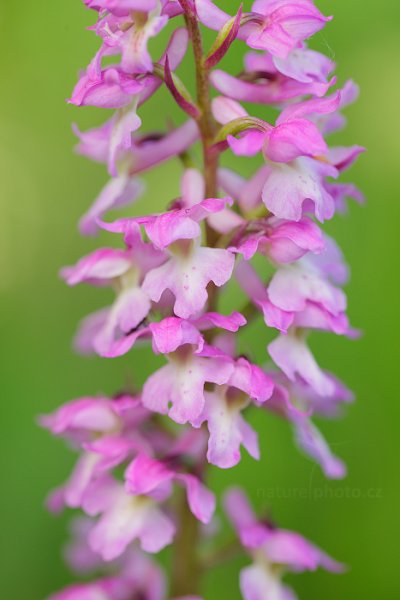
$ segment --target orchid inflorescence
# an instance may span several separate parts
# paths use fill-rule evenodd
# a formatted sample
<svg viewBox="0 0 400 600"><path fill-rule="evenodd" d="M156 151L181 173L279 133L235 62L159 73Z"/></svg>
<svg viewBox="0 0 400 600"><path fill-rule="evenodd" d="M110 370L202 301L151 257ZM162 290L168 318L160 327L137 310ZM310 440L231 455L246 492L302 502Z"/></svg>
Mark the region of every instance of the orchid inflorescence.
<svg viewBox="0 0 400 600"><path fill-rule="evenodd" d="M114 358L128 353L134 345L151 344L154 354L164 356L164 365L148 377L141 390L125 389L111 398L100 396L78 398L40 420L55 435L66 438L81 455L68 481L49 496L49 509L80 508L85 515L72 522L72 539L66 550L68 562L80 574L103 571L101 578L71 586L51 596L51 600L160 600L173 597L199 598L201 573L213 565L212 555L227 556L215 540L219 528L212 521L217 499L205 483L208 463L225 470L239 464L242 446L255 460L260 458L257 433L245 418L251 407L276 413L292 424L298 446L320 465L327 478L342 478L346 470L313 422L313 416L335 416L353 395L337 378L318 365L306 341L310 331L317 330L355 337L346 315L346 297L342 289L349 275L339 247L317 225L345 210L347 198L363 201L355 185L335 181L363 150L360 146L328 148L324 137L344 126L341 110L356 99L357 87L351 80L334 92L333 61L308 47L306 41L329 21L310 0L256 0L248 13L240 6L236 15L227 14L210 0L83 0L99 16L92 29L101 39L101 47L73 89L70 104L116 109L112 117L99 128L77 133L80 153L107 166L111 178L79 223L84 236L109 231L124 248L100 248L62 271L62 276L71 287L80 283L114 288L114 303L82 320L75 343L80 352ZM251 563L240 572L240 589L244 600L290 600L296 596L281 580L285 573L323 568L339 573L343 567L300 535L280 528L269 519L257 520L243 491L236 487L227 491L222 505L237 534L236 550L248 554ZM174 200L166 194L166 213L107 220L107 211L131 205L145 192L139 175L172 158L182 164L181 196ZM141 106L164 85L184 113L184 123L163 132L141 132ZM259 316L275 335L267 348L271 361L262 368L239 352L239 332ZM238 156L262 156L262 165L249 179L221 165L221 157L229 151ZM235 77L217 67L238 40L249 46L241 73ZM246 302L231 314L222 314L221 293L235 279ZM191 44L196 76L196 94L191 94L176 72ZM171 32L164 53L155 60L148 50L149 40L170 26ZM169 586L162 569L149 556L173 544ZM248 113L241 103L268 106L278 114L274 124ZM204 51L203 28L218 31L210 50ZM202 163L199 167L195 147L202 148Z"/></svg>

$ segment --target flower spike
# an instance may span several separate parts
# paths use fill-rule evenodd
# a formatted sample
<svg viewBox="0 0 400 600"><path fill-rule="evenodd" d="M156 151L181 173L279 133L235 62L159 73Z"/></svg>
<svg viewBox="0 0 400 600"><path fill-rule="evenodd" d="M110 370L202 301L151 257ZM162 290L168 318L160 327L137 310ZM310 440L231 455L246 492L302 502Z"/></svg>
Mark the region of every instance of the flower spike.
<svg viewBox="0 0 400 600"><path fill-rule="evenodd" d="M235 16L225 12L216 0L83 0L86 8L93 10L98 21L88 29L101 40L97 51L77 83L68 102L81 107L92 106L114 110L103 125L82 133L75 125L79 153L106 166L110 179L78 224L82 235L103 234L109 241L61 271L61 277L71 287L84 283L112 295L107 307L99 306L79 324L74 347L81 353L113 358L129 355L143 371L139 384L125 386L110 397L103 393L75 399L39 419L41 426L66 441L78 457L69 476L47 497L48 510L80 509L84 516L74 521L65 557L80 577L96 570L96 577L49 596L49 600L168 600L199 600L201 575L218 554L218 528L214 516L218 500L209 485L209 464L214 466L213 477L245 460L263 461L263 445L259 443L259 420L266 411L284 419L292 429L295 445L331 480L346 476L346 463L335 454L314 420L335 417L353 400L351 392L313 354L309 338L320 331L355 339L360 333L349 324L345 291L349 272L339 247L320 225L345 210L348 197L362 203L363 195L353 184L338 180L364 150L360 145L331 147L328 135L346 125L342 111L357 98L358 88L351 80L335 91L334 61L308 46L310 38L329 22L311 0L254 0L245 13L241 4ZM243 490L234 487L223 496L223 509L238 535L237 547L250 561L240 572L238 586L244 600L293 600L296 594L284 583L284 574L323 569L339 574L345 568L297 532L282 529L269 518L256 518ZM154 177L144 184L138 177L169 161L181 170L174 192L164 185L156 187L164 203L159 211L151 205ZM170 92L154 105L169 127L153 130L142 107L162 88ZM245 46L243 69L236 75L215 68L241 44ZM259 157L258 169L249 177L221 165L222 153L233 153L240 172L247 158ZM256 362L253 346L241 333L255 322L266 362L262 367ZM191 81L185 82L175 74L191 45L195 67ZM171 544L173 548L171 569L164 573L153 556ZM172 128L167 102L178 106L184 117ZM204 29L218 32L209 51L204 51ZM154 356L154 365L138 358L142 347ZM152 57L152 39L158 37L162 55ZM127 212L121 219L107 213L122 207Z"/></svg>

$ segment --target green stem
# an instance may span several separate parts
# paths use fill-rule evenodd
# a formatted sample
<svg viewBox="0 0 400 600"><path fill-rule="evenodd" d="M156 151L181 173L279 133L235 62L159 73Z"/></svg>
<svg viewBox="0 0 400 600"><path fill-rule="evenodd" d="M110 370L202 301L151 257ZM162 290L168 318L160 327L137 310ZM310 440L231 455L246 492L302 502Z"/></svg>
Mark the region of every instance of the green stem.
<svg viewBox="0 0 400 600"><path fill-rule="evenodd" d="M216 124L212 116L210 96L209 71L204 67L204 59L202 37L196 18L191 12L190 7L186 0L180 0L185 12L185 20L192 43L196 74L197 102L201 112L197 121L200 132L203 155L203 171L205 182L206 198L217 197L217 180L218 154L212 150L213 141L215 136ZM198 594L202 570L201 563L199 559L199 548L200 534L198 520L191 514L184 492L179 496L177 533L175 538L172 571L171 596L181 596ZM208 310L214 311L217 307L218 288L211 283L209 289ZM207 224L206 228L207 246L215 247L219 235Z"/></svg>
<svg viewBox="0 0 400 600"><path fill-rule="evenodd" d="M203 164L205 183L205 192L207 198L217 196L217 179L218 153L212 148L216 131L216 123L213 117L211 108L210 91L209 72L204 65L204 58L202 38L200 30L196 18L187 12L186 17L187 26L192 43L195 64L196 76L197 102L201 112L198 122L200 131L203 155ZM216 234L211 228L208 228L207 235L207 241L208 245L215 246Z"/></svg>
<svg viewBox="0 0 400 600"><path fill-rule="evenodd" d="M202 38L196 17L186 12L186 21L193 48L196 74L197 102L201 112L198 122L200 132L203 151L203 158L204 174L206 186L206 197L215 197L217 192L217 177L218 155L216 151L212 150L213 142L216 131L216 124L212 114L210 96L209 70L204 67L204 58Z"/></svg>
<svg viewBox="0 0 400 600"><path fill-rule="evenodd" d="M192 514L189 509L184 491L182 490L178 499L178 516L179 520L177 533L174 543L174 557L172 569L171 597L177 597L196 594L199 592L200 579L201 575L201 568L198 556L199 530L199 524L196 518Z"/></svg>

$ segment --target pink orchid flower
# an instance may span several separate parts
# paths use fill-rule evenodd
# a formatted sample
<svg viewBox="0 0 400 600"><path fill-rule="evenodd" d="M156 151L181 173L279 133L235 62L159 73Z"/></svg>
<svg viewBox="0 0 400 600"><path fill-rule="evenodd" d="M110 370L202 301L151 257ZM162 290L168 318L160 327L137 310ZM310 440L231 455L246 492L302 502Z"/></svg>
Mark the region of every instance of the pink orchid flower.
<svg viewBox="0 0 400 600"><path fill-rule="evenodd" d="M235 529L242 544L254 561L252 565L243 569L240 575L240 586L244 600L252 600L256 598L262 598L266 589L275 598L282 600L295 600L295 594L280 580L285 571L292 572L313 571L320 567L333 572L342 572L344 567L299 534L291 531L276 528L273 524L257 520L244 493L239 488L233 488L225 495L225 509Z"/></svg>

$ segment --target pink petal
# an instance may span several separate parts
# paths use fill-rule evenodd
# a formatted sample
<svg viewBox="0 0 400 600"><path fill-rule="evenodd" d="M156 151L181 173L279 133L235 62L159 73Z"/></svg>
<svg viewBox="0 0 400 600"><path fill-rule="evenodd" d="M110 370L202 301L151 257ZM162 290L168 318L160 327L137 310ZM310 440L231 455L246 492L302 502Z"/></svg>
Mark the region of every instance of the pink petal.
<svg viewBox="0 0 400 600"><path fill-rule="evenodd" d="M318 462L323 470L326 477L333 479L342 479L346 474L346 466L340 459L333 455L326 441L318 429L308 419L297 419L295 422L295 428L297 443L304 452Z"/></svg>
<svg viewBox="0 0 400 600"><path fill-rule="evenodd" d="M213 99L212 104L212 109L213 115L217 122L224 125L234 120L248 116L247 112L238 102L226 97L220 96Z"/></svg>
<svg viewBox="0 0 400 600"><path fill-rule="evenodd" d="M149 335L148 329L139 327L149 313L151 306L150 300L146 293L139 287L134 287L121 293L116 300L108 314L106 322L100 331L98 331L93 341L93 346L96 352L102 356L111 357L119 356L126 353L133 345L138 338Z"/></svg>
<svg viewBox="0 0 400 600"><path fill-rule="evenodd" d="M296 375L298 375L312 387L316 392L322 396L329 396L333 394L334 390L334 386L332 382L317 364L309 349L303 341L293 335L282 336L282 335L269 344L268 350L273 360L282 370L291 381L296 381Z"/></svg>
<svg viewBox="0 0 400 600"><path fill-rule="evenodd" d="M323 185L322 180L314 169L315 165L306 158L300 158L290 164L275 164L265 183L262 194L263 200L267 208L277 217L288 220L299 221L303 213L303 204L311 202L317 218L321 221L332 218L335 208L333 198L328 194Z"/></svg>
<svg viewBox="0 0 400 600"><path fill-rule="evenodd" d="M271 302L265 287L259 278L256 272L250 264L243 261L237 265L235 275L241 287L252 301L263 313L264 320L268 327L273 327L284 333L286 333L290 325L292 325L294 316L293 313L281 309Z"/></svg>
<svg viewBox="0 0 400 600"><path fill-rule="evenodd" d="M328 76L335 68L335 64L326 56L318 52L305 48L296 48L290 52L286 59L274 57L274 64L279 72L288 77L303 83L310 83L314 81L326 82Z"/></svg>
<svg viewBox="0 0 400 600"><path fill-rule="evenodd" d="M181 182L181 187L182 201L185 207L191 207L202 202L205 196L205 185L204 178L200 171L194 168L189 168L184 171Z"/></svg>
<svg viewBox="0 0 400 600"><path fill-rule="evenodd" d="M196 327L189 322L175 317L169 317L158 323L153 323L149 326L153 336L153 347L156 352L167 354L175 351L184 344L188 344L196 346L201 350L203 346L203 339Z"/></svg>
<svg viewBox="0 0 400 600"><path fill-rule="evenodd" d="M299 259L307 252L320 253L324 248L324 240L320 229L311 219L305 217L298 222L286 221L279 221L275 224L270 236L271 244L269 250L269 256L278 263L289 263Z"/></svg>
<svg viewBox="0 0 400 600"><path fill-rule="evenodd" d="M178 316L184 318L189 318L199 312L206 304L208 296L206 289L211 280L218 287L224 285L231 277L234 264L234 255L227 251L222 249L197 247L186 258L172 258L160 267L151 271L147 274L143 283L143 290L147 292L153 301L158 302L164 292L168 289L175 295L174 313Z"/></svg>
<svg viewBox="0 0 400 600"><path fill-rule="evenodd" d="M268 287L268 294L272 303L279 308L285 311L299 312L305 309L307 301L311 301L319 304L332 314L336 316L345 310L347 302L346 297L342 290L333 286L326 280L311 270L302 267L301 263L297 264L299 265L283 267L277 270Z"/></svg>
<svg viewBox="0 0 400 600"><path fill-rule="evenodd" d="M66 403L52 414L41 417L40 421L41 425L49 429L53 434L58 435L66 433L70 430L84 430L102 432L106 432L115 428L119 423L118 418L113 409L112 402L106 398L100 397L86 397Z"/></svg>
<svg viewBox="0 0 400 600"><path fill-rule="evenodd" d="M241 357L236 361L234 370L230 379L229 380L229 385L238 389L246 393L251 399L255 400L259 403L263 403L271 397L274 385L271 379L261 368L256 365L252 364L242 357Z"/></svg>
<svg viewBox="0 0 400 600"><path fill-rule="evenodd" d="M297 597L291 589L282 583L278 577L274 577L266 568L259 564L255 564L241 570L240 575L240 588L244 600L266 600L265 592L268 590L269 599L277 600L297 600Z"/></svg>
<svg viewBox="0 0 400 600"><path fill-rule="evenodd" d="M196 13L201 23L206 26L213 30L218 30L222 29L227 22L231 16L224 12L220 9L210 0L195 0Z"/></svg>
<svg viewBox="0 0 400 600"><path fill-rule="evenodd" d="M137 495L147 495L154 491L159 487L166 483L170 482L174 477L174 472L170 470L167 466L160 461L151 458L141 452L130 464L125 471L125 489L128 494Z"/></svg>
<svg viewBox="0 0 400 600"><path fill-rule="evenodd" d="M229 519L233 525L240 539L243 546L250 548L256 548L261 547L268 535L268 530L266 526L258 522L246 495L239 487L232 487L224 494L224 507Z"/></svg>
<svg viewBox="0 0 400 600"><path fill-rule="evenodd" d="M183 423L195 421L203 410L204 404L204 388L205 382L216 383L220 385L227 382L232 371L232 366L229 361L217 358L213 359L192 356L181 363L179 358L168 365L164 366L149 377L144 385L142 398L144 406L153 411L167 414L178 423Z"/></svg>
<svg viewBox="0 0 400 600"><path fill-rule="evenodd" d="M267 143L264 150L265 154L270 160L280 163L286 163L291 161L300 156L318 156L325 155L328 151L327 146L322 136L315 125L307 120L298 118L278 125L269 133Z"/></svg>
<svg viewBox="0 0 400 600"><path fill-rule="evenodd" d="M174 527L170 520L154 505L152 500L137 499L124 493L121 489L119 496L114 503L102 516L90 534L89 541L91 548L102 556L105 561L110 561L120 556L135 538L139 538L142 548L147 552L157 552L170 543L174 534Z"/></svg>
<svg viewBox="0 0 400 600"><path fill-rule="evenodd" d="M120 176L110 180L103 189L91 207L82 217L80 221L79 226L81 233L85 235L93 235L97 233L98 229L98 220L102 218L109 210L126 206L134 202L143 192L144 186L139 180L130 178L125 175Z"/></svg>
<svg viewBox="0 0 400 600"><path fill-rule="evenodd" d="M248 424L244 425L244 421L240 413L240 407L230 407L223 393L213 393L205 392L206 401L203 413L200 415L196 425L206 420L210 436L208 446L207 458L210 463L222 468L230 468L236 465L240 460L240 446L245 443L248 450L254 458L259 458L258 446L255 432L253 432Z"/></svg>
<svg viewBox="0 0 400 600"><path fill-rule="evenodd" d="M191 511L198 520L205 524L210 522L214 513L216 504L215 495L202 484L198 478L190 474L183 474L181 475L177 475L177 479L181 480L186 487L187 493L188 503Z"/></svg>
<svg viewBox="0 0 400 600"><path fill-rule="evenodd" d="M240 138L236 138L231 135L228 135L227 140L229 146L235 155L239 156L253 156L260 152L263 147L265 138L265 133L258 131L253 130L249 130L241 134Z"/></svg>
<svg viewBox="0 0 400 600"><path fill-rule="evenodd" d="M131 175L137 174L148 170L156 165L182 153L191 145L196 142L199 136L199 131L197 125L193 120L189 120L182 125L166 135L160 140L151 140L143 142L132 150L133 160L133 164L130 171Z"/></svg>
<svg viewBox="0 0 400 600"><path fill-rule="evenodd" d="M234 311L229 315L224 315L214 312L209 312L204 314L195 320L194 324L201 330L209 329L215 327L224 329L228 331L237 332L240 328L246 324L246 319L238 312Z"/></svg>
<svg viewBox="0 0 400 600"><path fill-rule="evenodd" d="M94 284L108 283L108 281L120 276L126 272L131 267L131 260L128 254L122 250L107 248L102 248L83 258L73 267L66 267L61 271L61 275L69 285L75 285L82 282L86 282Z"/></svg>

